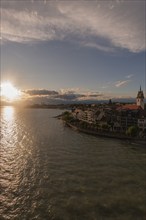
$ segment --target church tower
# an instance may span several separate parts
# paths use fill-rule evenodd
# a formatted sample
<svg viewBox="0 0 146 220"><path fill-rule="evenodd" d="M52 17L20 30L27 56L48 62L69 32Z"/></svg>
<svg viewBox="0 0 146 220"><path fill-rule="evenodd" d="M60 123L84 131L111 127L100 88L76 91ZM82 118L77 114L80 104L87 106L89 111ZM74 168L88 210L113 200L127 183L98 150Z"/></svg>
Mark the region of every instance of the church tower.
<svg viewBox="0 0 146 220"><path fill-rule="evenodd" d="M141 87L140 85L140 90L139 90L137 95L136 102L137 106L141 106L142 109L144 109L144 95L142 89L141 91Z"/></svg>

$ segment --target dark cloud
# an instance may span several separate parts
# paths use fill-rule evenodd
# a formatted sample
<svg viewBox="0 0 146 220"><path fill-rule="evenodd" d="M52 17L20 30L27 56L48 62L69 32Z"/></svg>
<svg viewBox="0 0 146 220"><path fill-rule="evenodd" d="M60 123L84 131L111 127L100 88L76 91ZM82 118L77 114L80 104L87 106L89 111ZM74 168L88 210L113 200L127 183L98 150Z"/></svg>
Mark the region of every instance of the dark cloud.
<svg viewBox="0 0 146 220"><path fill-rule="evenodd" d="M80 98L85 97L85 95L81 94L77 94L69 92L70 93L63 94L59 94L54 98L65 100L76 100Z"/></svg>
<svg viewBox="0 0 146 220"><path fill-rule="evenodd" d="M30 95L26 98L29 102L36 103L70 103L77 102L94 101L98 100L98 98L104 96L104 95L97 92L98 93L88 93L90 92L83 93L79 93L76 91L72 90L68 90L62 89L59 91L50 90L42 89L31 89L29 90L23 91L25 94Z"/></svg>
<svg viewBox="0 0 146 220"><path fill-rule="evenodd" d="M92 95L88 95L88 97L95 98L103 95L101 94L90 94Z"/></svg>
<svg viewBox="0 0 146 220"><path fill-rule="evenodd" d="M53 95L58 95L58 92L57 91L53 91L42 89L38 89L40 90L30 90L22 91L25 93L31 96L45 96L50 95L48 96Z"/></svg>

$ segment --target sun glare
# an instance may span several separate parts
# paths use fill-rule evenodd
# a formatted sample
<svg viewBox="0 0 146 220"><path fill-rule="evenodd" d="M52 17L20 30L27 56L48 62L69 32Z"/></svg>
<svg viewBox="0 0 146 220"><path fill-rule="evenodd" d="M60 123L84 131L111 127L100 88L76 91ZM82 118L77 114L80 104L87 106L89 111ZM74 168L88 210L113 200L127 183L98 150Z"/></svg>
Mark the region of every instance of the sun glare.
<svg viewBox="0 0 146 220"><path fill-rule="evenodd" d="M21 92L16 88L9 82L6 82L2 83L0 87L1 87L1 96L10 101L16 100L16 99L20 98Z"/></svg>

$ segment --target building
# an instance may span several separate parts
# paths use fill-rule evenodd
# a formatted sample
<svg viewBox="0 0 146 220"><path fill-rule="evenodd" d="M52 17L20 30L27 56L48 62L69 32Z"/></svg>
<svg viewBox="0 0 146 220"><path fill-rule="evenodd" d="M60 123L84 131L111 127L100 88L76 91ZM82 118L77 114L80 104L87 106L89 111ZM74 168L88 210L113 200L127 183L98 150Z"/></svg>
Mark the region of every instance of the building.
<svg viewBox="0 0 146 220"><path fill-rule="evenodd" d="M146 118L140 118L142 119L138 119L138 125L139 129L143 130L141 131L146 131Z"/></svg>
<svg viewBox="0 0 146 220"><path fill-rule="evenodd" d="M121 133L125 133L130 126L138 127L140 132L141 132L141 137L146 131L146 110L144 110L144 95L140 85L140 90L138 91L135 104L129 104L111 105L111 101L108 105L103 104L97 107L88 106L74 109L73 113L72 113L74 118L80 120L78 121L82 121L101 127L106 127L106 126L112 131Z"/></svg>
<svg viewBox="0 0 146 220"><path fill-rule="evenodd" d="M74 112L76 112L76 118L82 121L84 121L88 123L95 123L95 120L94 111L93 111L89 109L83 111L83 110L78 109Z"/></svg>
<svg viewBox="0 0 146 220"><path fill-rule="evenodd" d="M138 91L136 99L136 103L134 104L130 104L120 105L115 109L119 111L119 110L126 111L131 110L129 111L134 111L138 110L136 111L140 110L144 110L144 95L142 89L141 91L141 87L140 85L140 90Z"/></svg>
<svg viewBox="0 0 146 220"><path fill-rule="evenodd" d="M140 106L143 110L144 108L144 95L142 89L141 91L141 87L140 85L140 90L139 90L137 95L136 102L137 106Z"/></svg>

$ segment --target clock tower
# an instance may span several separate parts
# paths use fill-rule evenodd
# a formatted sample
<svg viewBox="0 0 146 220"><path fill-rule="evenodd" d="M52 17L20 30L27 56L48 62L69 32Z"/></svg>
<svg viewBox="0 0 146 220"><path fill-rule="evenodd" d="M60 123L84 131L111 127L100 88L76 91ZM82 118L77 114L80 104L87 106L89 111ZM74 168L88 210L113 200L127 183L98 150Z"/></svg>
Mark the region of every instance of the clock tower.
<svg viewBox="0 0 146 220"><path fill-rule="evenodd" d="M137 106L140 106L143 110L144 108L144 95L142 89L141 91L141 87L140 85L140 90L139 90L137 95L136 102Z"/></svg>

